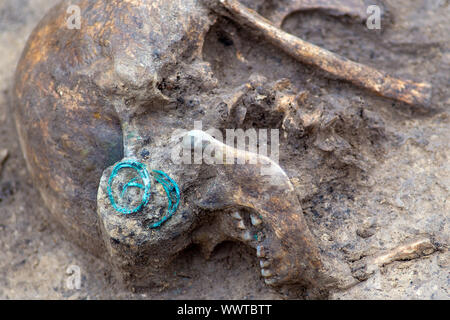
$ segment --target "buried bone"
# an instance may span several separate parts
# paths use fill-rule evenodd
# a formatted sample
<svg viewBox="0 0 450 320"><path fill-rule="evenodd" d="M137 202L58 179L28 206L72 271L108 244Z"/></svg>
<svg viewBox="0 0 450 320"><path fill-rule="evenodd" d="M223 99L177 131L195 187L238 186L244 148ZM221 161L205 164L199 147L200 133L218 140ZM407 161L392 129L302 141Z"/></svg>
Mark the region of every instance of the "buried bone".
<svg viewBox="0 0 450 320"><path fill-rule="evenodd" d="M386 73L364 65L349 60L329 51L305 41L286 32L280 29L254 11L249 9L236 0L218 0L220 9L215 9L219 12L226 10L224 14L229 16L239 23L250 27L260 34L270 42L294 58L302 62L319 67L330 75L339 79L346 80L360 87L365 88L384 97L389 98L413 105L424 106L428 106L431 100L432 90L431 84L426 82L416 82L409 80L403 80L392 77ZM218 8L215 2L211 7Z"/></svg>
<svg viewBox="0 0 450 320"><path fill-rule="evenodd" d="M156 281L159 276L158 270L164 269L178 253L192 242L211 250L224 239L232 239L243 242L255 249L257 256L270 258L273 263L270 271L264 269L264 277L274 275L277 280L272 282L272 286L293 283L302 283L307 286L320 284L323 270L322 262L314 240L302 216L302 212L293 188L285 172L272 160L264 156L231 147L222 143L203 131L195 130L186 132L186 136L194 138L204 146L209 145L223 149L223 154L231 152L237 160L253 161L254 165L225 164L221 165L198 165L211 167L217 177L199 188L201 196L194 195L182 201L180 210L184 212L176 214L159 229L150 231L138 216L132 225L127 216L117 214L108 203L105 184L112 169L106 170L99 187L99 213L105 233L110 239L114 239L119 227L123 234L128 227L134 230L134 236L125 238L123 243L109 240L107 246L115 258L113 262L122 274L130 275L135 283L152 280ZM187 181L195 184L195 177L187 177L182 164L169 167L156 161L145 163L149 167L161 166L179 183L181 192L187 188ZM247 219L252 222L252 226L259 225L264 221L264 226L261 230L263 237L254 237L244 224ZM155 201L139 215L147 217L165 203ZM150 257L137 269L136 262L130 267L129 261L143 255ZM166 149L154 148L154 159L163 158ZM261 166L268 166L271 175L261 175ZM193 237L189 236L187 230L192 230ZM246 212L254 212L245 219ZM231 214L222 213L231 209ZM190 174L194 175L198 172L193 170ZM167 143L173 147L174 141ZM172 238L173 232L179 236ZM238 213L237 209L245 211Z"/></svg>
<svg viewBox="0 0 450 320"><path fill-rule="evenodd" d="M226 145L202 130L190 131L184 136L199 140L201 145L230 154L237 163L173 163L170 153L177 144L171 141L174 130L190 128L191 122L202 120L211 127L219 128L215 107L219 101L225 103L225 113L231 104L219 90L219 82L214 76L209 64L203 61L203 44L216 19L198 0L155 0L151 1L83 0L78 2L83 12L83 28L76 30L61 28L67 17L64 3L55 7L32 34L17 69L15 88L15 115L21 143L31 175L52 215L62 225L73 240L95 254L110 261L120 278L135 286L145 286L164 283L167 268L179 253L192 244L198 244L207 257L223 241L245 242L259 258L268 258L274 278L266 281L269 285L296 284L321 287L323 276L322 258L307 225L295 190L287 174L272 158ZM176 182L180 190L180 204L173 216L162 224L156 224L168 211L168 201L163 191L155 192L161 185L152 180L150 201L140 211L126 215L115 210L108 195L108 183L115 165L126 161L143 164L149 172L160 170ZM121 199L123 205L141 200L143 182L131 170L118 173L113 186L129 186ZM241 226L258 227L258 236L249 241L255 230L243 230ZM306 126L319 122L319 116L314 116L311 121L304 121ZM245 109L236 117L242 123ZM264 101L264 95L257 94L257 100ZM236 100L247 95L243 92Z"/></svg>

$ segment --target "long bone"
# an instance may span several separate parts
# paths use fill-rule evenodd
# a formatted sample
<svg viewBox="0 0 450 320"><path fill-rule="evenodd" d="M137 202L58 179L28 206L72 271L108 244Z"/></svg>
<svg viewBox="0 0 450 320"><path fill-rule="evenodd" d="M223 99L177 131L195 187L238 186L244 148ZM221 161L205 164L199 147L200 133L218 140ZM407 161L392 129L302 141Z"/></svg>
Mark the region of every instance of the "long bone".
<svg viewBox="0 0 450 320"><path fill-rule="evenodd" d="M301 62L316 66L325 71L332 76L342 80L348 81L360 87L365 88L384 97L404 102L408 104L426 106L430 103L432 92L431 84L424 82L416 82L409 80L403 80L395 78L384 72L362 64L357 63L303 40L280 29L271 22L252 10L243 5L238 0L216 0L212 5L213 9L222 14L229 16L238 23L248 26L255 30L267 40L297 60Z"/></svg>

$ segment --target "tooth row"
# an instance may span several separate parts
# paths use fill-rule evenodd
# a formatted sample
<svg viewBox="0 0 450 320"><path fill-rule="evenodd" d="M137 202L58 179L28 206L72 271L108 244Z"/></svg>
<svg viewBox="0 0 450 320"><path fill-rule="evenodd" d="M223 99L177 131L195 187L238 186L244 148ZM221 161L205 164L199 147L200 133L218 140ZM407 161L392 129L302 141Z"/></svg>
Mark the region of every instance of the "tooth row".
<svg viewBox="0 0 450 320"><path fill-rule="evenodd" d="M250 231L246 229L244 222L240 213L236 211L231 214L232 217L238 221L237 227L242 230L245 230L242 235L242 238L246 241L252 240L252 235ZM265 279L266 284L270 285L275 283L275 279L269 279L273 274L268 268L270 264L267 260L260 260L261 274ZM258 226L262 224L262 220L254 215L251 215L250 218L253 226ZM259 245L257 247L257 257L264 258L266 254L263 246Z"/></svg>
<svg viewBox="0 0 450 320"><path fill-rule="evenodd" d="M271 285L275 283L275 280L270 278L273 274L268 268L270 264L269 261L263 260L261 258L260 263L261 271L261 275L265 278L264 280L266 284ZM250 231L246 229L245 225L239 212L235 212L231 215L234 219L239 220L237 227L242 230L247 230L242 234L242 238L246 241L252 240L252 235ZM257 249L257 257L264 258L266 255L264 247L258 244ZM251 214L251 222L253 226L258 226L262 224L262 220L255 216Z"/></svg>

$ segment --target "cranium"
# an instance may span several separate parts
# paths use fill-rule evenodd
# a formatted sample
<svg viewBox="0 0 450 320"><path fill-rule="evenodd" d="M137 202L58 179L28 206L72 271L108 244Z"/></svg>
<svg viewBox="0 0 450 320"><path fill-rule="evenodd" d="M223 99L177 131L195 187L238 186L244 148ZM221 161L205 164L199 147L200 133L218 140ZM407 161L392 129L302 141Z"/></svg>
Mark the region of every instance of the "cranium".
<svg viewBox="0 0 450 320"><path fill-rule="evenodd" d="M164 276L163 270L178 253L192 243L199 244L207 257L219 242L227 240L241 241L251 247L260 259L261 273L268 285L299 283L309 286L323 286L328 280L322 258L305 221L292 183L282 168L267 157L226 146L212 136L202 131L191 130L194 121L202 121L204 127L223 129L249 126L244 115L254 113L262 115L264 125L278 127L290 124L293 130L300 130L290 112L295 106L296 94L287 80L267 84L257 76L230 93L222 91L207 62L202 60L202 47L207 33L217 18L204 4L196 0L79 0L72 3L81 7L82 25L80 30L65 28L67 2L61 3L48 14L31 36L17 71L15 91L16 99L16 120L21 142L30 172L51 212L80 244L99 255L106 254L120 275L133 285L146 285L157 282ZM128 215L122 214L115 209L108 194L108 185L114 165L128 160L141 162L150 170L162 170L178 183L181 197L178 209L171 219L156 229L149 228L149 224L165 215L167 198L153 190L150 202L141 211ZM203 148L210 146L232 151L238 159L256 159L256 165L241 165L175 164L171 158L171 150L176 147L171 137L176 129L186 129L185 136L199 140ZM269 177L260 174L261 165L270 165L273 171ZM127 196L142 197L140 188L128 188ZM237 103L243 99L254 101L249 111ZM128 182L131 175L124 174L117 177L119 184ZM260 94L262 88L268 95Z"/></svg>

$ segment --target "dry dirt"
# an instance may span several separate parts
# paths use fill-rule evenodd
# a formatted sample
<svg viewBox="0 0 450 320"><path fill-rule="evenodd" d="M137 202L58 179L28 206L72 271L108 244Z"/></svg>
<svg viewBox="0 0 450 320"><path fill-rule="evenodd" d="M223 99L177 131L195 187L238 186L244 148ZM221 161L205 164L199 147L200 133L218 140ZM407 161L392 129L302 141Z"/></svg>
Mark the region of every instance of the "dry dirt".
<svg viewBox="0 0 450 320"><path fill-rule="evenodd" d="M332 299L449 299L450 259L448 251L449 235L450 142L449 93L450 55L449 51L450 17L449 0L383 1L386 12L381 31L370 31L363 26L315 12L294 14L285 21L285 29L310 41L352 59L407 78L430 81L435 86L431 111L393 103L336 81L327 80L312 68L300 65L266 45L256 50L246 41L230 41L224 38L220 25L210 33L205 46L205 59L211 62L216 76L228 87L247 81L249 73L259 73L271 80L287 77L298 87L308 90L315 100L335 105L338 96L347 99L359 98L368 109L383 120L387 142L382 143L383 151L372 156L376 161L367 176L357 178L357 183L345 185L346 179L340 176L324 177L326 183L315 184L316 177L310 177L312 187L305 186L302 198L306 218L322 249L336 252L336 257L345 260L352 275L343 285L348 287L329 294ZM265 287L260 277L256 258L244 247L234 243L223 243L206 262L197 247L190 248L175 261L177 271L170 286L136 293L126 291L113 277L109 266L71 243L56 223L51 220L36 189L31 184L20 149L9 103L9 98L15 67L28 35L43 15L57 0L3 0L0 4L0 299L283 299L289 296ZM67 288L67 269L74 265L81 267L82 285L80 291ZM245 31L237 30L237 39L251 39ZM2 149L9 151L2 167Z"/></svg>

